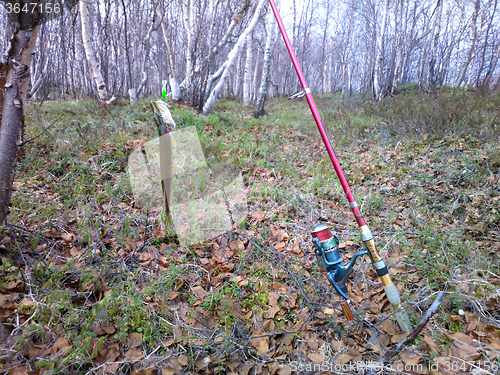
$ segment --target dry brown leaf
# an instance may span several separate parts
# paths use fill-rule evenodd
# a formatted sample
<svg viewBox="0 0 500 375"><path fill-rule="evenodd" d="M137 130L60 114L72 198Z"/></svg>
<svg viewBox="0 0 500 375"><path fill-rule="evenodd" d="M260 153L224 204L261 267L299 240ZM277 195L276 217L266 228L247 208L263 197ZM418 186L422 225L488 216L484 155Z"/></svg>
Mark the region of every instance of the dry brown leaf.
<svg viewBox="0 0 500 375"><path fill-rule="evenodd" d="M331 343L332 347L335 351L339 351L340 349L344 347L344 345L342 341L337 341L339 340L332 339Z"/></svg>
<svg viewBox="0 0 500 375"><path fill-rule="evenodd" d="M280 311L280 307L278 306L270 306L267 313L267 317L270 319L274 318L276 314Z"/></svg>
<svg viewBox="0 0 500 375"><path fill-rule="evenodd" d="M75 235L71 234L64 233L63 235L62 233L62 238L65 243L68 244L73 241L74 237L74 236Z"/></svg>
<svg viewBox="0 0 500 375"><path fill-rule="evenodd" d="M388 320L384 320L386 321L382 322L382 327L387 334L391 336L395 335L396 333L396 331L394 325Z"/></svg>
<svg viewBox="0 0 500 375"><path fill-rule="evenodd" d="M72 346L68 339L67 339L63 337L61 338L60 338L56 341L55 345L58 351L65 352L72 348Z"/></svg>
<svg viewBox="0 0 500 375"><path fill-rule="evenodd" d="M269 337L257 337L259 338L254 338L250 340L250 344L256 349L258 353L264 353L268 351L269 349Z"/></svg>
<svg viewBox="0 0 500 375"><path fill-rule="evenodd" d="M174 335L174 341L177 342L181 341L182 337L182 331L180 326L178 325L174 325L172 328Z"/></svg>
<svg viewBox="0 0 500 375"><path fill-rule="evenodd" d="M347 363L351 360L351 356L349 354L345 353L339 353L335 358L333 363L339 366L342 366Z"/></svg>
<svg viewBox="0 0 500 375"><path fill-rule="evenodd" d="M323 354L319 353L310 353L308 356L308 357L312 362L316 363L320 363L324 362L326 358Z"/></svg>
<svg viewBox="0 0 500 375"><path fill-rule="evenodd" d="M104 372L110 374L115 374L117 371L120 365L120 363L113 363L109 365L104 366L106 367L105 368Z"/></svg>
<svg viewBox="0 0 500 375"><path fill-rule="evenodd" d="M131 371L130 375L157 375L156 365L154 363L146 368L140 370L134 369Z"/></svg>
<svg viewBox="0 0 500 375"><path fill-rule="evenodd" d="M473 339L471 336L468 336L460 332L449 333L446 332L444 333L449 339L453 340L457 340L463 343L470 345L472 345Z"/></svg>
<svg viewBox="0 0 500 375"><path fill-rule="evenodd" d="M171 367L169 366L164 366L161 371L161 375L174 375L176 371Z"/></svg>
<svg viewBox="0 0 500 375"><path fill-rule="evenodd" d="M195 364L196 368L201 369L207 368L208 366L211 362L211 360L209 356L205 356L207 357L201 358L195 361Z"/></svg>
<svg viewBox="0 0 500 375"><path fill-rule="evenodd" d="M354 360L357 361L361 361L362 359L362 355L357 349L353 347L349 347L348 352L349 356Z"/></svg>
<svg viewBox="0 0 500 375"><path fill-rule="evenodd" d="M391 342L394 343L399 343L405 339L408 335L408 332L401 332L396 334L391 337Z"/></svg>
<svg viewBox="0 0 500 375"><path fill-rule="evenodd" d="M101 326L100 328L108 334L114 334L116 331L116 329L112 326Z"/></svg>
<svg viewBox="0 0 500 375"><path fill-rule="evenodd" d="M288 366L282 366L284 367L280 367L277 372L278 375L291 375L292 373L292 371L290 367Z"/></svg>
<svg viewBox="0 0 500 375"><path fill-rule="evenodd" d="M257 222L258 222L262 221L265 217L265 212L257 210L250 213L250 217L252 217Z"/></svg>
<svg viewBox="0 0 500 375"><path fill-rule="evenodd" d="M430 337L426 334L424 334L423 340L428 346L430 350L434 352L439 354L439 351L437 345L431 337Z"/></svg>
<svg viewBox="0 0 500 375"><path fill-rule="evenodd" d="M326 306L323 310L324 313L328 315L337 315L338 313L335 309L327 307Z"/></svg>
<svg viewBox="0 0 500 375"><path fill-rule="evenodd" d="M144 355L141 350L137 349L130 349L125 353L125 357L131 361L133 363L137 362L144 358Z"/></svg>
<svg viewBox="0 0 500 375"><path fill-rule="evenodd" d="M130 348L134 348L137 347L142 344L143 340L143 336L141 333L133 332L128 336L127 342L127 346Z"/></svg>
<svg viewBox="0 0 500 375"><path fill-rule="evenodd" d="M411 366L414 365L418 364L421 360L421 357L416 354L407 352L403 352L401 355L402 359L404 363Z"/></svg>
<svg viewBox="0 0 500 375"><path fill-rule="evenodd" d="M8 292L19 292L23 290L24 288L24 282L20 279L15 279L3 285L3 289Z"/></svg>
<svg viewBox="0 0 500 375"><path fill-rule="evenodd" d="M278 302L279 296L276 292L270 292L268 298L268 304L271 306L277 306Z"/></svg>
<svg viewBox="0 0 500 375"><path fill-rule="evenodd" d="M498 350L500 350L500 340L497 339L492 337L489 337L488 339L490 343L490 345L494 348Z"/></svg>
<svg viewBox="0 0 500 375"><path fill-rule="evenodd" d="M179 363L183 366L187 366L189 363L189 358L185 355L181 354L178 358Z"/></svg>
<svg viewBox="0 0 500 375"><path fill-rule="evenodd" d="M263 328L265 332L273 332L275 328L275 324L273 320L266 320L263 325Z"/></svg>
<svg viewBox="0 0 500 375"><path fill-rule="evenodd" d="M253 364L243 364L242 366L237 369L237 373L241 375L247 375L249 372L254 366Z"/></svg>
<svg viewBox="0 0 500 375"><path fill-rule="evenodd" d="M468 361L473 361L479 359L482 355L477 349L472 346L462 342L455 340L453 343L452 352L455 356L461 359Z"/></svg>
<svg viewBox="0 0 500 375"><path fill-rule="evenodd" d="M207 294L207 293L201 286L197 286L192 288L193 293L199 298L197 299L203 300L203 299Z"/></svg>

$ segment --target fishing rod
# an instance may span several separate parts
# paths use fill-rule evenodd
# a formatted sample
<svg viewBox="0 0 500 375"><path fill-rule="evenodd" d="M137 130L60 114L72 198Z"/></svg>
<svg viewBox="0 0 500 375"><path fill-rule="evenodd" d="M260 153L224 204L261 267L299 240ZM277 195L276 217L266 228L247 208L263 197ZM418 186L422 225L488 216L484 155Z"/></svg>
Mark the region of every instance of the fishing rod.
<svg viewBox="0 0 500 375"><path fill-rule="evenodd" d="M329 228L323 225L315 226L312 233L316 256L320 266L328 272L328 280L340 296L344 298L341 306L347 319L352 320L354 316L349 306L350 300L347 296L347 288L344 284L352 269L357 258L361 255L368 254L381 281L387 297L393 308L396 319L401 329L407 332L411 332L411 325L406 311L402 310L400 295L389 274L388 268L376 247L373 235L363 217L336 156L311 93L301 69L274 0L269 0L272 9L288 51L302 87L303 91L294 95L290 99L305 96L336 173L339 179L360 230L361 239L364 243L365 250L356 253L347 265L343 265L338 247L339 239L332 234Z"/></svg>

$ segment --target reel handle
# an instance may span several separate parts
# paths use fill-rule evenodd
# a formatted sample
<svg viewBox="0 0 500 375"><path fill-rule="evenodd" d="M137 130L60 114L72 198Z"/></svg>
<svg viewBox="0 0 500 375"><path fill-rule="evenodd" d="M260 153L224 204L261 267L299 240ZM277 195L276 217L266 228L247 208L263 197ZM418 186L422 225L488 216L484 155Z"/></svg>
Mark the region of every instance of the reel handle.
<svg viewBox="0 0 500 375"><path fill-rule="evenodd" d="M354 319L354 315L352 310L350 307L349 301L347 300L345 300L340 302L341 307L347 320L351 320L350 321Z"/></svg>

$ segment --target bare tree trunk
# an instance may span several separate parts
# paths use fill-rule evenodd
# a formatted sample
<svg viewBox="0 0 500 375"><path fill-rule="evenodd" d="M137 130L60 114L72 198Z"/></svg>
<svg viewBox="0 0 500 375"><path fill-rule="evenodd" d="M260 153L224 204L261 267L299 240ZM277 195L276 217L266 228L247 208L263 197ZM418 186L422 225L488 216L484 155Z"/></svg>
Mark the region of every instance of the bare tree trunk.
<svg viewBox="0 0 500 375"><path fill-rule="evenodd" d="M184 17L184 23L187 36L187 48L185 57L186 59L186 66L185 79L182 85L185 91L184 99L188 100L192 100L193 90L193 77L194 71L193 67L194 29L194 14L195 0L187 0Z"/></svg>
<svg viewBox="0 0 500 375"><path fill-rule="evenodd" d="M252 32L248 34L246 42L246 56L244 74L243 91L243 95L244 105L247 106L251 104L251 67L252 63L253 41L253 34Z"/></svg>
<svg viewBox="0 0 500 375"><path fill-rule="evenodd" d="M268 15L267 26L267 32L262 74L260 86L256 101L256 105L254 115L254 117L258 117L264 114L265 100L267 96L268 87L270 82L272 53L274 44L276 27L273 14L271 11Z"/></svg>
<svg viewBox="0 0 500 375"><path fill-rule="evenodd" d="M465 77L468 68L471 61L475 46L476 46L477 32L476 26L477 18L480 6L480 0L475 0L474 11L472 16L471 27L471 40L466 56L465 61L461 68L457 78L455 82L454 81L454 86L459 87L462 83Z"/></svg>
<svg viewBox="0 0 500 375"><path fill-rule="evenodd" d="M167 32L167 28L164 17L158 9L158 14L161 19L161 24L164 42L166 44L169 61L170 69L169 78L169 82L171 90L172 100L177 101L182 98L180 86L176 78L175 63L174 57L171 46L169 41Z"/></svg>
<svg viewBox="0 0 500 375"><path fill-rule="evenodd" d="M128 27L128 20L127 13L128 11L126 3L125 5L125 0L121 0L121 2L123 9L124 30L125 54L127 65L128 91L130 104L133 105L137 102L137 92L134 86L132 74L131 53L132 53L129 48Z"/></svg>
<svg viewBox="0 0 500 375"><path fill-rule="evenodd" d="M143 57L141 63L142 79L137 89L137 95L140 95L142 90L143 90L147 81L148 77L146 65L148 60L150 50L150 46L149 41L154 26L155 20L155 11L153 8L152 19L153 17L151 24L143 38Z"/></svg>
<svg viewBox="0 0 500 375"><path fill-rule="evenodd" d="M30 77L29 71L32 59L32 53L35 47L40 21L40 17L35 9L35 13L21 12L14 18L18 24L10 41L9 48L0 62L0 190L0 223L3 223L8 215L15 169L18 155L23 143L22 137L24 128L24 109ZM36 0L36 5L40 4L42 0Z"/></svg>
<svg viewBox="0 0 500 375"><path fill-rule="evenodd" d="M232 50L229 52L227 60L227 65L218 83L211 93L206 102L203 108L203 114L206 115L211 111L228 77L231 68L239 54L242 48L243 43L250 32L252 32L258 21L262 9L266 0L259 0L253 16L249 24L242 34L241 34Z"/></svg>
<svg viewBox="0 0 500 375"><path fill-rule="evenodd" d="M92 22L90 17L88 8L90 3L86 1L80 1L79 5L80 7L80 11L82 31L82 35L86 56L89 66L89 68L95 84L97 88L99 98L102 102L108 99L108 94L100 68L99 64L96 59L92 44L91 28Z"/></svg>
<svg viewBox="0 0 500 375"><path fill-rule="evenodd" d="M349 24L347 34L346 44L344 52L342 55L342 73L341 92L341 96L344 97L349 90L349 62L350 58L351 38L352 31L353 27L354 17L354 6L355 5L351 4L352 7L350 13L349 20Z"/></svg>
<svg viewBox="0 0 500 375"><path fill-rule="evenodd" d="M374 96L375 100L380 101L384 96L386 90L381 88L382 73L384 58L384 42L386 25L387 21L389 4L389 0L385 0L385 3L381 31L379 36L377 56L374 71L373 82Z"/></svg>
<svg viewBox="0 0 500 375"><path fill-rule="evenodd" d="M442 0L438 0L434 11L435 17L432 28L432 42L431 46L429 66L428 71L429 69L428 79L426 79L426 88L434 88L437 83L435 68L437 57L437 51L440 31L441 19Z"/></svg>
<svg viewBox="0 0 500 375"><path fill-rule="evenodd" d="M484 80L480 83L481 74L483 70L485 64L486 56L486 52L488 45L488 41L490 34L490 32L495 15L498 1L494 0L493 10L485 34L484 47L483 47L481 63L477 73L476 86L484 85L491 69L491 61L490 63L490 67L485 76ZM492 50L492 55L494 54ZM488 8L490 5L489 3Z"/></svg>

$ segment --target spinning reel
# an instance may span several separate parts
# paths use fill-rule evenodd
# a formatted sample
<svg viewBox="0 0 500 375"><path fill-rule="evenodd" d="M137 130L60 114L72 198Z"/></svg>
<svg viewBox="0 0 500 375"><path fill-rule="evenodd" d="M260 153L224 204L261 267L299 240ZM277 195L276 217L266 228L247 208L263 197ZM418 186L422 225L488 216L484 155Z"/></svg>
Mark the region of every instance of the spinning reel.
<svg viewBox="0 0 500 375"><path fill-rule="evenodd" d="M351 321L354 317L349 305L350 300L347 296L347 288L345 284L351 272L358 257L364 255L369 255L369 251L365 249L357 252L348 263L344 266L342 257L339 250L339 239L336 235L332 234L330 229L322 223L314 227L312 232L313 242L315 245L315 253L319 269L328 273L327 277L329 282L334 288L337 294L345 299L341 302L341 306L347 319Z"/></svg>

